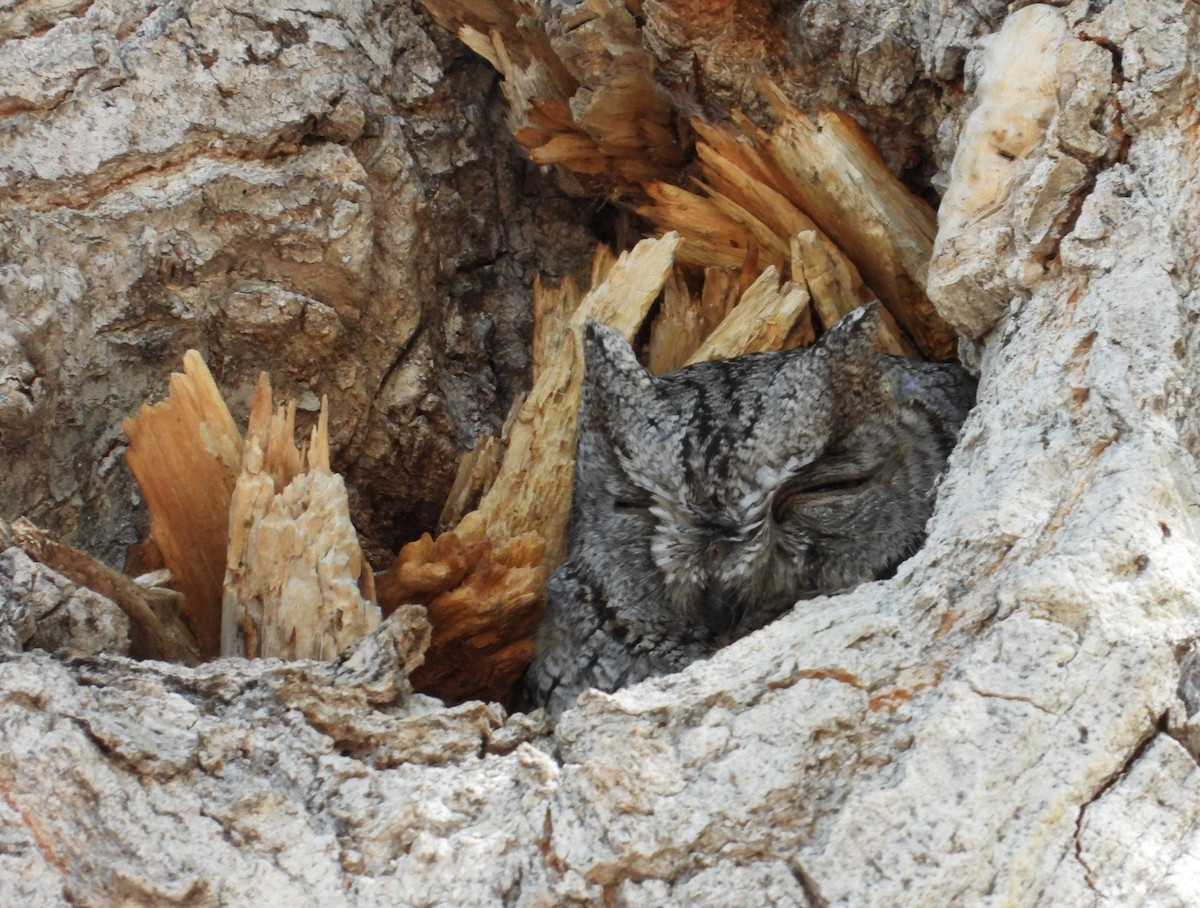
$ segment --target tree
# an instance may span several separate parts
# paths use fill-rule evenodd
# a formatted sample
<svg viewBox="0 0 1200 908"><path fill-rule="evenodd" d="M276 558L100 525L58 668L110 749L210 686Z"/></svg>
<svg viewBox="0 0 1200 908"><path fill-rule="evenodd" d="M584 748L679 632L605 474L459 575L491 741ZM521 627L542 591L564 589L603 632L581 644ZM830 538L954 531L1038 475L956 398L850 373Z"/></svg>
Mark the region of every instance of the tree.
<svg viewBox="0 0 1200 908"><path fill-rule="evenodd" d="M526 132L513 96L516 74L567 91L572 128L606 117L604 74L640 72L669 122L688 103L713 123L771 115L749 78L763 70L802 109L831 103L855 116L912 189L946 194L928 282L935 307L967 338L961 350L980 372L979 400L943 479L926 546L893 579L802 604L778 622L681 673L609 695L589 694L552 729L473 700L450 709L409 690L406 677L429 632L418 608L402 609L343 658L327 663L220 660L196 667L20 649L46 614L69 615L79 591L11 548L4 554L5 659L0 665L0 806L6 836L0 887L11 904L737 904L747 900L804 905L1189 905L1200 891L1200 706L1191 645L1200 633L1196 537L1200 280L1196 6L1164 0L1027 8L924 4L736 5L736 12L648 0L612 11L542 9L538 21L443 19L504 67L510 124L537 160L563 147ZM486 68L408 6L364 3L302 11L243 4L93 4L77 12L45 0L0 13L3 108L3 437L8 517L27 510L57 533L109 560L132 535L131 485L115 457L119 425L188 344L206 348L221 384L244 404L263 359L296 390L330 394L332 439L377 552L432 522L453 476L451 451L498 424L521 387L528 323L519 303L534 271L572 272L588 245L585 205L565 200L511 148ZM643 175L616 167L589 180L559 169L565 188L635 203ZM561 73L521 49L540 46L542 27ZM602 56L615 46L644 47L647 57Z"/></svg>

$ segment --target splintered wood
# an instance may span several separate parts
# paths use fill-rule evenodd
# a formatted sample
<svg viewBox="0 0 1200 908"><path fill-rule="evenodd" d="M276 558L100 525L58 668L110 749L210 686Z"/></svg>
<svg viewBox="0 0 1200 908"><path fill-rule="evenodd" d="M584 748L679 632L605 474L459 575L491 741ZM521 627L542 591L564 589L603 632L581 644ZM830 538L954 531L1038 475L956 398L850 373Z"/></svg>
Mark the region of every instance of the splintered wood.
<svg viewBox="0 0 1200 908"><path fill-rule="evenodd" d="M865 134L848 115L827 109L813 117L791 104L782 91L764 76L754 84L778 122L766 131L735 110L730 125L714 125L694 116L687 121L696 137L693 163L682 117L654 79L656 63L634 17L638 7L615 0L599 0L537 13L521 0L422 0L436 19L492 64L502 76L513 134L537 164L555 164L566 188L632 205L661 231L680 234L679 261L694 268L750 269L757 276L771 265L803 286L807 281L797 271L794 238L802 235L821 245L838 278L817 289L810 286L821 328L830 328L832 316L878 297L886 312L887 350L949 360L956 354L956 337L925 296L936 222L933 210L895 178ZM652 363L678 362L677 352L665 352L660 340L653 348ZM704 17L708 9L698 7L690 18ZM689 18L686 5L673 15Z"/></svg>
<svg viewBox="0 0 1200 908"><path fill-rule="evenodd" d="M112 600L130 619L130 653L134 658L181 662L190 665L200 662L200 650L194 635L181 618L179 610L183 597L176 591L153 586L148 587L75 549L54 540L26 519L20 518L6 530L0 522L0 535L6 543L16 544L31 558L73 581Z"/></svg>
<svg viewBox="0 0 1200 908"><path fill-rule="evenodd" d="M468 699L503 700L532 657L534 633L542 612L546 569L543 565L544 544L539 533L527 533L495 546L488 538L484 518L475 512L468 514L454 530L440 534L435 541L428 533L402 548L390 571L379 580L379 600L385 616L401 605L410 603L424 605L434 633L424 664L410 678L415 688L454 704Z"/></svg>
<svg viewBox="0 0 1200 908"><path fill-rule="evenodd" d="M692 354L721 322L736 303L739 287L731 273L720 268L709 268L705 274L702 292L696 297L691 293L685 271L677 264L665 286L658 311L651 323L647 352L647 365L655 374L665 374L683 366L688 362Z"/></svg>
<svg viewBox="0 0 1200 908"><path fill-rule="evenodd" d="M578 181L579 191L595 194L639 194L645 182L667 178L685 159L675 128L675 113L663 89L655 82L655 60L644 45L636 22L627 4L613 0L596 0L573 8L561 8L545 21L535 21L525 4L514 0L422 0L437 22L455 33L465 44L488 61L504 79L500 85L508 103L510 129L536 163L560 165Z"/></svg>
<svg viewBox="0 0 1200 908"><path fill-rule="evenodd" d="M346 489L342 478L330 470L327 401L323 401L317 425L306 448L295 445L295 402L273 408L270 386L264 373L255 392L241 469L231 503L228 556L221 627L221 654L292 659L332 659L380 623L380 608L371 601L373 581L350 520Z"/></svg>
<svg viewBox="0 0 1200 908"><path fill-rule="evenodd" d="M911 193L889 171L869 139L849 116L838 111L822 111L814 120L790 103L778 88L765 79L758 85L781 122L767 140L773 162L785 179L788 192L859 269L866 282L921 350L935 359L951 359L956 353L955 333L936 313L924 292L936 226L936 216L931 207Z"/></svg>
<svg viewBox="0 0 1200 908"><path fill-rule="evenodd" d="M144 408L124 425L131 442L127 457L151 514L151 536L171 574L186 628L180 628L160 596L141 594L130 579L97 570L63 547L42 546L69 576L89 575L88 585L113 598L134 620L135 652L188 662L224 655L277 656L284 658L331 658L379 624L369 567L362 557L341 478L330 471L326 406L306 448L294 444L295 403L273 410L269 384L264 374L257 387L245 444L200 354L190 350L184 357L185 374L172 376L168 400Z"/></svg>
<svg viewBox="0 0 1200 908"><path fill-rule="evenodd" d="M565 320L563 329L544 327L539 330L546 339L563 338L554 356L541 359L544 364L512 426L507 451L495 481L478 507L491 541L500 544L534 530L545 538L549 563L558 563L565 551L566 529L573 472L578 402L584 372L580 331L589 318L610 325L632 340L670 274L679 240L673 233L658 239L645 239L613 264L606 278L591 290L570 314L563 305L550 311L551 317Z"/></svg>
<svg viewBox="0 0 1200 908"><path fill-rule="evenodd" d="M131 443L126 458L150 513L150 533L174 579L175 588L183 595L183 616L195 635L204 660L218 655L222 591L225 572L229 505L242 454L241 436L206 366L197 351L188 351L184 358L184 373L171 375L168 399L152 406L143 405L138 415L124 421L123 428Z"/></svg>
<svg viewBox="0 0 1200 908"><path fill-rule="evenodd" d="M774 266L769 266L746 292L733 310L688 358L688 362L699 362L736 356L746 353L778 350L783 348L807 309L810 294L803 288L791 282L783 282Z"/></svg>
<svg viewBox="0 0 1200 908"><path fill-rule="evenodd" d="M698 137L695 193L665 182L647 185L649 202L637 210L660 229L680 232L682 260L696 266L734 268L750 262L758 271L772 265L809 289L822 328L827 329L843 314L878 296L888 313L886 349L895 352L920 352L934 359L950 359L956 351L953 331L936 313L924 292L936 223L932 209L906 189L887 169L869 140L849 117L836 111L823 111L814 119L789 103L777 87L763 79L758 86L780 122L772 131L763 130L739 115L733 125L719 126L692 119Z"/></svg>

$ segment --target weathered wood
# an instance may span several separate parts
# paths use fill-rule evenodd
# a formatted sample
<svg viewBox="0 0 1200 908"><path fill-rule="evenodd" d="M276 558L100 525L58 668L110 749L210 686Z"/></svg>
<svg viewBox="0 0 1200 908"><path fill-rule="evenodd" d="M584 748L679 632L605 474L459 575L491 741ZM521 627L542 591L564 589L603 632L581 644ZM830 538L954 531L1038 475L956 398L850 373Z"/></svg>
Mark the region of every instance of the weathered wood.
<svg viewBox="0 0 1200 908"><path fill-rule="evenodd" d="M852 265L841 255L831 256L827 245L819 240L814 231L804 231L793 237L791 247L791 268L792 280L806 287L812 296L814 309L824 329L831 328L840 318L869 301L869 292L857 277ZM899 327L891 313L886 308L880 307L882 323L879 335L881 350L895 355L918 356L919 352Z"/></svg>
<svg viewBox="0 0 1200 908"><path fill-rule="evenodd" d="M666 178L684 163L672 103L654 78L654 59L644 46L630 8L615 0L595 0L577 9L563 8L551 20L534 21L516 0L422 0L429 12L498 70L508 106L510 128L535 163L560 166L578 180L583 191L639 197L645 183Z"/></svg>
<svg viewBox="0 0 1200 908"><path fill-rule="evenodd" d="M846 115L832 110L820 112L814 120L790 103L786 96L766 79L758 85L781 122L770 135L767 147L778 172L788 181L785 191L858 267L865 281L926 355L946 360L956 356L954 333L931 306L924 291L936 226L934 211L893 177L863 131Z"/></svg>
<svg viewBox="0 0 1200 908"><path fill-rule="evenodd" d="M720 324L690 356L688 362L699 362L736 356L747 353L777 350L782 348L807 310L810 298L806 289L789 281L782 281L778 271L772 266L765 270Z"/></svg>
<svg viewBox="0 0 1200 908"><path fill-rule="evenodd" d="M530 532L496 546L488 539L485 521L476 511L465 516L454 529L440 534L435 540L428 534L402 548L389 571L379 579L379 604L386 616L405 604L424 605L432 629L431 641L422 665L410 677L415 688L453 705L469 699L502 700L507 696L532 657L534 632L544 607L543 590L547 573L543 563L545 546L540 534Z"/></svg>
<svg viewBox="0 0 1200 908"><path fill-rule="evenodd" d="M576 414L583 373L580 332L587 319L594 319L614 327L630 339L636 333L670 274L680 239L675 234L640 242L632 251L622 254L602 281L592 288L570 315L557 356L542 370L512 426L508 447L497 478L478 506L490 538L497 546L531 531L538 532L546 542L548 563L553 564L560 560L565 547L576 432Z"/></svg>
<svg viewBox="0 0 1200 908"><path fill-rule="evenodd" d="M1104 92L1114 64L1108 52L1091 41L1076 37L1062 12L1038 3L1014 13L988 47L973 108L962 131L951 170L952 179L939 211L939 231L930 272L930 293L946 316L969 338L984 335L1004 314L1013 298L1042 278L1056 241L1078 207L1078 199L1090 180L1090 169L1115 147L1114 139L1097 133ZM999 248L1013 259L1008 268L999 272L991 265Z"/></svg>
<svg viewBox="0 0 1200 908"><path fill-rule="evenodd" d="M330 470L327 401L323 401L317 423L306 446L295 445L295 401L274 408L269 381L264 372L256 388L241 467L230 505L228 552L221 621L221 654L292 659L331 659L377 627L381 619L379 607L368 598L373 590L370 568L363 557L349 514L349 504L343 479Z"/></svg>
<svg viewBox="0 0 1200 908"><path fill-rule="evenodd" d="M646 191L652 202L637 209L661 229L676 229L683 238L681 261L707 266L740 267L751 264L760 271L770 263L781 270L789 267L800 281L807 266L819 286L813 296L822 325L828 329L842 314L878 295L884 303L888 327L887 349L912 355L918 351L941 360L954 356L952 332L928 302L922 290L932 242L933 212L892 177L865 135L847 119L828 112L819 115L819 126L785 100L773 83L759 83L781 121L773 131L763 130L741 116L731 125L713 125L694 117L691 124L704 141L697 142L699 195L670 184L651 184ZM798 251L792 243L797 234L806 237Z"/></svg>
<svg viewBox="0 0 1200 908"><path fill-rule="evenodd" d="M750 228L734 219L711 199L666 182L653 182L646 185L646 193L653 203L638 207L636 212L655 224L663 233L676 232L681 238L678 260L700 267L721 267L734 270L742 268L753 251L755 270L760 270L754 237Z"/></svg>
<svg viewBox="0 0 1200 908"><path fill-rule="evenodd" d="M180 617L181 595L165 588L143 586L133 579L54 539L23 517L14 522L6 533L0 534L19 547L32 559L43 564L76 583L104 596L119 606L129 619L130 656L140 659L155 659L193 665L201 660L199 645L190 628Z"/></svg>
<svg viewBox="0 0 1200 908"><path fill-rule="evenodd" d="M646 353L646 365L657 374L664 374L685 365L693 353L721 322L737 302L737 287L728 271L717 268L707 268L699 295L692 295L684 269L677 264L665 286L661 303L651 324Z"/></svg>
<svg viewBox="0 0 1200 908"><path fill-rule="evenodd" d="M241 436L207 366L195 350L184 355L184 372L172 374L168 398L159 404L143 406L136 417L124 420L123 428L131 443L125 456L150 511L150 534L171 572L176 589L183 594L182 614L198 641L202 658L211 658L219 652L221 601L225 572L230 500L242 454Z"/></svg>

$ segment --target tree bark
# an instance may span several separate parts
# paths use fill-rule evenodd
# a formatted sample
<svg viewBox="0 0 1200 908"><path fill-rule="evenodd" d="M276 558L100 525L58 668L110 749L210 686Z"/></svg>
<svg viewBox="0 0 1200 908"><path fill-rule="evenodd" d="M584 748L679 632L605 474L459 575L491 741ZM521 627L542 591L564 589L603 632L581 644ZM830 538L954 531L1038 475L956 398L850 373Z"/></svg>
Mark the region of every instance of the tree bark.
<svg viewBox="0 0 1200 908"><path fill-rule="evenodd" d="M246 413L260 369L272 373L278 393L300 400L302 430L312 428L322 395L329 395L335 465L346 476L369 552L379 564L435 522L453 478L456 454L485 431L497 432L515 396L528 385L529 287L537 273L556 278L585 265L594 247L585 206L562 198L521 156L502 123L494 78L487 67L409 3L319 3L296 10L259 3L23 0L0 11L0 262L0 422L6 469L0 473L4 517L26 514L34 523L114 564L146 528L135 487L122 461L121 419L160 391L188 347L201 352L235 411Z"/></svg>
<svg viewBox="0 0 1200 908"><path fill-rule="evenodd" d="M1056 113L989 206L1009 238L971 266L988 308L941 311L972 338L960 349L980 373L979 397L940 485L927 543L892 579L801 604L779 621L680 673L608 695L591 692L554 727L476 701L449 709L407 687L429 633L418 608L402 608L348 654L330 663L223 660L192 668L100 655L30 652L31 614L71 592L19 557L5 552L0 671L0 903L28 905L905 905L1186 906L1200 902L1200 685L1193 648L1200 635L1200 417L1200 85L1200 10L1183 0L1116 0L1062 6L1063 35L1089 46L1058 74L1085 88L1103 82L1087 125L1108 143L1091 151ZM585 243L576 204L557 199L510 148L488 72L404 4L183 3L28 1L0 10L0 285L5 517L22 512L100 554L131 540L130 487L117 456L120 422L191 346L208 346L219 382L246 402L259 367L330 398L335 443L377 542L436 519L460 443L497 424L523 377L531 270L569 271ZM703 80L711 89L697 102L714 119L743 102L755 48L794 104L848 109L914 188L932 197L948 188L956 148L984 86L985 39L1004 25L1004 5L844 0L794 7L753 3L722 33L672 3L639 4L658 81L674 96ZM1085 169L1083 180L1050 180L1047 164L1068 155ZM483 350L492 355L485 379L469 377ZM1056 90L1055 112L1084 110Z"/></svg>

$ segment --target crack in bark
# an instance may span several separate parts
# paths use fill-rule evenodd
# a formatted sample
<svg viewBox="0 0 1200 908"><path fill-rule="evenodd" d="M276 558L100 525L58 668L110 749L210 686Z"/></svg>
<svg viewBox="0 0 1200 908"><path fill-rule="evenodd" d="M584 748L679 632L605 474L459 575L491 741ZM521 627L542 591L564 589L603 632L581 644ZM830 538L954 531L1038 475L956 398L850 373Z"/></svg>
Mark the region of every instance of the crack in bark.
<svg viewBox="0 0 1200 908"><path fill-rule="evenodd" d="M1111 125L1117 142L1107 166L1126 163L1132 139L1123 122L1126 111L1120 100L1120 91L1128 80L1124 72L1123 61L1123 50L1118 44L1103 36L1089 34L1085 31L1081 31L1075 36L1081 40L1097 45L1109 53L1112 61L1112 88L1109 94L1109 100L1112 110Z"/></svg>
<svg viewBox="0 0 1200 908"><path fill-rule="evenodd" d="M829 902L823 895L816 881L797 858L793 858L789 865L792 875L800 886L811 908L828 908Z"/></svg>
<svg viewBox="0 0 1200 908"><path fill-rule="evenodd" d="M24 205L30 212L45 213L61 208L77 211L88 209L102 201L104 197L129 185L146 175L168 175L185 170L196 158L203 157L219 163L269 163L276 167L282 156L271 152L277 144L277 137L265 148L259 143L242 142L232 137L212 132L213 141L205 142L199 131L193 131L191 136L200 136L200 140L182 142L159 154L148 154L132 149L110 160L85 176L55 180L37 178L18 183L11 188L0 188L0 201L11 201ZM219 138L222 144L219 148L216 143Z"/></svg>
<svg viewBox="0 0 1200 908"><path fill-rule="evenodd" d="M1047 715L1057 716L1058 713L1038 703L1030 697L1016 694L1006 694L984 690L976 686L974 682L967 681L967 685L972 692L983 698L995 699L1012 702L1024 703Z"/></svg>
<svg viewBox="0 0 1200 908"><path fill-rule="evenodd" d="M1084 871L1084 879L1087 886L1099 895L1104 895L1097 887L1093 878L1093 869L1084 858L1081 838L1084 820L1087 809L1098 801L1130 772L1135 764L1145 753L1157 737L1162 734L1167 734L1168 714L1164 712L1135 745L1122 765L1103 780L1094 792L1079 808L1075 823L1074 844L1075 858Z"/></svg>

